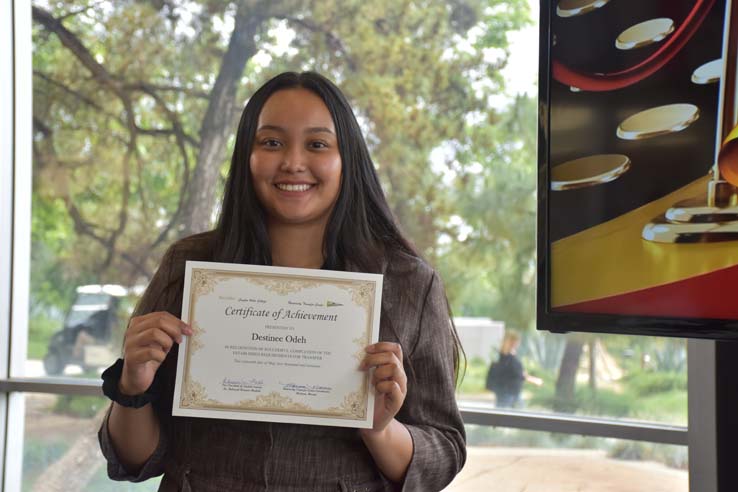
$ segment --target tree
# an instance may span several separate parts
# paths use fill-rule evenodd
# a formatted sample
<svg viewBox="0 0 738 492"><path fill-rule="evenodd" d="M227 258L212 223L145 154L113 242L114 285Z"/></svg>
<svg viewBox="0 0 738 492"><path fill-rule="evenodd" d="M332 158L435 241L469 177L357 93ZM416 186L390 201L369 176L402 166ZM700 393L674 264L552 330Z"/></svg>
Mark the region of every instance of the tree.
<svg viewBox="0 0 738 492"><path fill-rule="evenodd" d="M216 210L216 192L226 159L229 138L246 95L269 75L284 69L319 69L340 82L361 117L395 212L421 250L434 260L438 235L449 227L450 194L437 186L438 173L429 168L430 152L464 132L466 115L485 111L486 97L502 85L497 72L505 60L484 61L484 49L506 49L505 30L521 25L527 12L523 2L373 2L279 1L205 2L193 13L174 2L123 2L114 9L93 1L76 10L64 5L48 10L35 6L34 109L36 189L48 199L65 204L76 236L89 238L82 252L87 267L80 270L128 282L148 278L164 246L174 238L208 228ZM295 30L294 55L261 67L254 62L257 46L274 41L274 26ZM226 37L222 26L232 21L234 27ZM471 36L477 39L468 47L458 44Z"/></svg>
<svg viewBox="0 0 738 492"><path fill-rule="evenodd" d="M451 279L452 285L451 292L465 300L460 306L463 314L493 316L509 326L524 330L533 328L535 319L536 183L536 125L537 105L535 99L528 96L518 95L501 115L487 114L488 124L468 123L462 138L456 144L454 158L449 165L457 168L453 200L459 219L455 230L450 231L447 245L443 249L442 269L445 279ZM474 279L480 275L483 279L483 285ZM478 265L482 273L474 269Z"/></svg>

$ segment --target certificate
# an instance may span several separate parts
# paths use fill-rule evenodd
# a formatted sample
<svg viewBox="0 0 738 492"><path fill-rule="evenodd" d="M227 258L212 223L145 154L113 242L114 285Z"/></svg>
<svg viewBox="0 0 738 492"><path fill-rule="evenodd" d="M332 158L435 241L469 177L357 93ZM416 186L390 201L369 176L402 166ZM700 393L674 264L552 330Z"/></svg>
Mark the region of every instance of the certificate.
<svg viewBox="0 0 738 492"><path fill-rule="evenodd" d="M181 416L368 428L373 424L374 395L368 371L359 371L359 365L365 355L364 347L378 341L382 286L382 275L304 269L188 261L186 267L182 312L182 319L191 325L193 333L180 344L172 415Z"/></svg>

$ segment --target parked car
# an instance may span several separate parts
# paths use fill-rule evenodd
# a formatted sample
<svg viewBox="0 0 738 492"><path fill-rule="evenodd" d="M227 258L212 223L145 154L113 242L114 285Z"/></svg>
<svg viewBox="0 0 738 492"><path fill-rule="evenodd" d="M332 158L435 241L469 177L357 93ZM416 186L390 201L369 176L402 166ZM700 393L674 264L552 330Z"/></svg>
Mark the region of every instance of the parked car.
<svg viewBox="0 0 738 492"><path fill-rule="evenodd" d="M47 375L62 375L67 365L76 364L87 370L106 366L112 363L120 349L120 335L123 330L122 324L130 313L130 305L129 294L131 290L119 285L93 285L77 286L75 299L65 318L62 328L51 337L43 363Z"/></svg>

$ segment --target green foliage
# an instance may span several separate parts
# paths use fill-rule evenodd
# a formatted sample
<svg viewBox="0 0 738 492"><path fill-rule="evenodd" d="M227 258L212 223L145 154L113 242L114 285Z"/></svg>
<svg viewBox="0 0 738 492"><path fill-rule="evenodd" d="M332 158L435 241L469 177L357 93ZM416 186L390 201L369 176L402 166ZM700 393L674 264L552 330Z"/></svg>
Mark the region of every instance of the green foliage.
<svg viewBox="0 0 738 492"><path fill-rule="evenodd" d="M687 392L687 376L685 372L633 372L628 375L625 382L630 392L639 397L647 397L655 394L679 390Z"/></svg>
<svg viewBox="0 0 738 492"><path fill-rule="evenodd" d="M36 481L43 471L63 456L73 442L68 439L25 438L23 445L23 472L21 490L26 491L32 491ZM99 466L98 470L87 485L86 490L98 492L155 492L158 488L161 477L156 477L142 483L114 482L107 478L106 466Z"/></svg>
<svg viewBox="0 0 738 492"><path fill-rule="evenodd" d="M583 449L600 449L609 447L608 440L596 437L544 432L510 428L473 425L466 425L467 437L467 445L473 446L516 447L554 449L566 448Z"/></svg>
<svg viewBox="0 0 738 492"><path fill-rule="evenodd" d="M557 408L566 413L576 413L593 416L626 417L636 405L636 400L627 394L607 389L600 389L593 391L587 387L578 387L573 399L562 400L556 393L553 385L545 385L533 393L530 402L530 406L540 406L548 409Z"/></svg>
<svg viewBox="0 0 738 492"><path fill-rule="evenodd" d="M25 439L23 446L23 463L22 490L26 491L31 490L35 481L44 470L62 456L69 446L69 442L62 440L56 440L52 441L33 439Z"/></svg>
<svg viewBox="0 0 738 492"><path fill-rule="evenodd" d="M439 266L455 306L460 305L456 314L489 316L504 321L507 326L525 330L532 327L535 315L535 292L536 142L536 104L533 98L519 96L505 112L495 117L495 123L467 125L464 138L457 142L459 150L456 155L459 171L455 183L453 200L460 225L447 233L451 241L446 249L441 249Z"/></svg>
<svg viewBox="0 0 738 492"><path fill-rule="evenodd" d="M631 410L631 417L638 419L645 420L667 422L671 424L686 426L688 422L688 397L686 389L682 390L674 390L655 394L637 399L637 406Z"/></svg>
<svg viewBox="0 0 738 492"><path fill-rule="evenodd" d="M459 393L465 396L488 392L485 388L485 384L488 367L481 359L474 358L468 361L467 360L466 372L464 378L458 390Z"/></svg>
<svg viewBox="0 0 738 492"><path fill-rule="evenodd" d="M49 317L42 313L33 313L29 319L28 350L28 357L32 359L41 359L46 355L48 347L48 343L52 335L61 329L63 321L57 318Z"/></svg>
<svg viewBox="0 0 738 492"><path fill-rule="evenodd" d="M669 446L652 443L636 441L619 441L608 450L609 457L627 460L648 461L654 461L663 463L668 466L679 469L688 470L688 448L681 446Z"/></svg>
<svg viewBox="0 0 738 492"><path fill-rule="evenodd" d="M626 394L611 390L601 389L594 391L588 388L580 388L576 396L579 411L588 415L604 415L614 417L624 417L629 415L633 408L637 405L636 400Z"/></svg>
<svg viewBox="0 0 738 492"><path fill-rule="evenodd" d="M643 370L635 366L625 371L626 375L613 386L597 388L594 392L586 383L578 383L574 399L562 399L555 394L557 366L546 368L538 364L530 351L528 356L521 356L524 366L529 374L543 379L543 383L540 387L528 383L524 384L523 393L524 404L526 409L551 411L556 408L564 412L593 416L598 416L656 421L680 425L687 425L687 389L686 372L661 372L653 370ZM484 386L488 366L480 359L471 359L467 365L466 376L458 390L460 398L476 398L481 395L490 396ZM548 333L525 336L533 343L537 337L549 337ZM618 356L618 363L627 366L630 359ZM641 348L652 353L656 347L645 344ZM609 350L618 352L618 345L613 343Z"/></svg>
<svg viewBox="0 0 738 492"><path fill-rule="evenodd" d="M57 414L67 415L68 416L82 418L91 418L97 414L100 410L108 404L106 400L95 396L80 396L60 395L57 399L52 411Z"/></svg>
<svg viewBox="0 0 738 492"><path fill-rule="evenodd" d="M556 394L553 382L546 381L542 387L527 387L529 395L528 407L547 409L560 408L564 412L586 415L625 418L666 422L677 425L687 425L687 395L685 375L646 373L629 375L619 383L620 389L598 388L595 392L582 383L577 387L574 399L561 400Z"/></svg>
<svg viewBox="0 0 738 492"><path fill-rule="evenodd" d="M500 72L509 54L507 33L531 22L526 0L457 0L449 2L330 0L281 0L253 3L244 14L258 21L253 37L260 56L249 55L235 94L226 96L237 113L251 92L267 78L283 70L319 70L340 83L361 121L394 214L421 251L442 270L453 307L460 314L490 315L526 329L532 320L535 159L535 101L521 97L501 115L487 103L490 96L506 90ZM176 2L122 2L109 5L91 1L84 10L72 0L35 5L62 21L98 66L84 64L84 54L61 43L58 34L34 16L34 199L32 309L65 313L76 286L85 283L118 283L128 286L147 281L167 244L185 232L183 211L198 197L193 190L221 184L236 127L235 118L225 135L210 136L203 127L228 45L238 3L209 0L175 8ZM200 153L208 138L224 138L224 158L217 162L204 161ZM216 192L212 202L195 204L198 209L213 210L218 199ZM199 171L205 166L220 168L208 179ZM278 47L287 34L292 39L286 49ZM104 71L107 76L90 76L90 70Z"/></svg>
<svg viewBox="0 0 738 492"><path fill-rule="evenodd" d="M513 447L553 449L569 448L574 449L598 449L605 450L609 457L620 459L637 460L648 460L662 463L673 468L688 469L688 450L686 446L669 445L600 438L589 436L583 436L572 434L560 434L518 429L498 428L487 426L466 425L467 443L471 446Z"/></svg>

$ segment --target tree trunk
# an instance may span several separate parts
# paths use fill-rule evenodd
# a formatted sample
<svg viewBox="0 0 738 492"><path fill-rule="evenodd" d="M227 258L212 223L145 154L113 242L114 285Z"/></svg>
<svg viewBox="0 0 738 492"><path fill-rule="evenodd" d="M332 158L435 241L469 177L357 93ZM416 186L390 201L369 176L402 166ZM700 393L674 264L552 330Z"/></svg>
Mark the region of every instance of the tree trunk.
<svg viewBox="0 0 738 492"><path fill-rule="evenodd" d="M199 151L191 185L184 207L182 235L189 235L210 229L212 216L216 205L216 187L220 173L220 167L224 160L228 137L234 131L233 122L237 113L241 109L236 100L237 89L246 63L257 51L255 36L265 19L241 2L236 15L235 25L210 97L207 110L201 125Z"/></svg>
<svg viewBox="0 0 738 492"><path fill-rule="evenodd" d="M575 393L576 383L576 377L583 349L583 341L569 335L564 351L556 384L556 393L554 403L554 410L558 412L570 412L576 409Z"/></svg>
<svg viewBox="0 0 738 492"><path fill-rule="evenodd" d="M590 389L595 392L597 388L596 374L597 340L596 338L591 338L588 343L589 369L589 376L588 380Z"/></svg>

